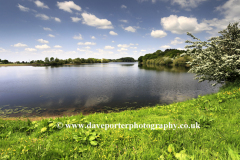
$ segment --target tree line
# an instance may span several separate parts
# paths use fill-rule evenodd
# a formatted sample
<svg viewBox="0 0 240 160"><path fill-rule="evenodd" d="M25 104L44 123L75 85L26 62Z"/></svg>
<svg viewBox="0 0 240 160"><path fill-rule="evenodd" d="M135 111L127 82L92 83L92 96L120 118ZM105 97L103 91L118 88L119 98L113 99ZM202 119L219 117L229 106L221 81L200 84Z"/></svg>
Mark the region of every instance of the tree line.
<svg viewBox="0 0 240 160"><path fill-rule="evenodd" d="M70 58L66 59L62 59L51 57L47 57L43 60L31 60L30 62L24 61L21 62L19 61L14 62L18 64L23 64L28 63L28 64L45 65L57 65L70 64L74 64L91 63L100 63L117 62L135 62L136 60L134 58L130 57L123 57L119 59L109 59L101 58L103 59L89 58L86 59L82 58L76 58L74 59ZM7 60L1 60L0 58L0 64L9 64L14 63Z"/></svg>
<svg viewBox="0 0 240 160"><path fill-rule="evenodd" d="M109 60L109 61L114 62L136 62L138 61L131 57L123 57L119 59L112 59L114 60L110 59Z"/></svg>
<svg viewBox="0 0 240 160"><path fill-rule="evenodd" d="M157 52L147 54L143 56L141 56L138 58L138 62L148 61L146 60L150 59L155 59L165 57L174 58L183 53L187 51L175 49L166 49L164 52L160 50L155 51Z"/></svg>
<svg viewBox="0 0 240 160"><path fill-rule="evenodd" d="M184 66L189 67L189 65L187 65L187 62L191 61L193 59L189 56L185 56L181 57L180 55L186 52L185 50L171 49L166 49L164 52L160 50L155 51L157 52L147 54L138 58L138 62L140 63L147 64L164 65L177 66Z"/></svg>

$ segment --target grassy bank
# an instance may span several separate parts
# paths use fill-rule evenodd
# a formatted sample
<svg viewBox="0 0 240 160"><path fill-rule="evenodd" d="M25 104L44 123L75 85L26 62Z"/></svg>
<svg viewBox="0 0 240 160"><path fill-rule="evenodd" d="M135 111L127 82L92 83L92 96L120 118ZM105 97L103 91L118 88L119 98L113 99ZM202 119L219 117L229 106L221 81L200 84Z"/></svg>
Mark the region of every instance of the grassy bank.
<svg viewBox="0 0 240 160"><path fill-rule="evenodd" d="M2 66L32 66L32 64L0 64L0 68Z"/></svg>
<svg viewBox="0 0 240 160"><path fill-rule="evenodd" d="M158 159L183 159L207 160L206 159L238 160L240 156L240 81L237 82L225 85L218 93L203 96L183 102L163 106L147 107L137 110L129 110L117 113L111 113L105 114L101 113L84 116L81 115L68 117L63 117L38 121L8 120L0 119L1 140L0 147L1 155L1 159L94 159L141 159L145 160ZM87 129L73 128L66 128L58 129L55 124L60 121L64 124L87 124L91 121L91 124L132 124L135 122L138 124L170 124L178 124L176 129L171 128L150 130L150 128L134 128L130 129L109 128L106 130L103 128ZM187 128L183 129L177 128L182 124L196 124L200 124L200 128Z"/></svg>

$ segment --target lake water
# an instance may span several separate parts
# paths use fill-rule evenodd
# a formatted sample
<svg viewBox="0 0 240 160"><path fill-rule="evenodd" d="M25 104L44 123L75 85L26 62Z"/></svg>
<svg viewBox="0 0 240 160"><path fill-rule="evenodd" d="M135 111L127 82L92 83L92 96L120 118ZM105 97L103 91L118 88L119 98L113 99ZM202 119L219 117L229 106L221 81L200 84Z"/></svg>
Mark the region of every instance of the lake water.
<svg viewBox="0 0 240 160"><path fill-rule="evenodd" d="M198 83L194 78L194 74L186 72L190 69L183 67L173 67L139 66L137 62L113 62L102 64L94 64L74 65L54 67L48 66L35 67L31 66L14 66L0 67L0 99L1 115L8 114L8 116L33 115L70 115L78 113L87 114L97 112L110 112L111 110L118 111L129 109L139 108L145 106L153 106L157 104L167 104L182 101L193 98L197 98L198 96L218 92L220 85L213 87L207 82Z"/></svg>

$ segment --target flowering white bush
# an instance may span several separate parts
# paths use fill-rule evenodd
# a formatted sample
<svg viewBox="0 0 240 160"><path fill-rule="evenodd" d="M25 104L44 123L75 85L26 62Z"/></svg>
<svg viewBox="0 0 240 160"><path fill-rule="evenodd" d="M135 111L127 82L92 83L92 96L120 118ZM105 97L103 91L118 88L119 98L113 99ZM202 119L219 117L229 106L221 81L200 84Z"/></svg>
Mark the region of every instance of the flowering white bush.
<svg viewBox="0 0 240 160"><path fill-rule="evenodd" d="M182 54L181 56L188 55L192 57L193 61L187 63L192 67L188 72L196 73L195 78L201 82L206 80L218 82L211 85L215 86L218 83L223 83L224 81L228 81L232 82L240 78L240 29L237 28L238 23L234 23L233 25L229 24L226 30L218 32L224 36L214 37L208 40L209 42L203 42L199 39L193 36L191 33L188 32L186 33L194 39L196 39L200 41L192 42L187 40L186 43L192 43L194 44L185 46L185 48L190 48L197 47L193 49L187 49L187 52ZM207 47L206 49L202 49L203 46Z"/></svg>

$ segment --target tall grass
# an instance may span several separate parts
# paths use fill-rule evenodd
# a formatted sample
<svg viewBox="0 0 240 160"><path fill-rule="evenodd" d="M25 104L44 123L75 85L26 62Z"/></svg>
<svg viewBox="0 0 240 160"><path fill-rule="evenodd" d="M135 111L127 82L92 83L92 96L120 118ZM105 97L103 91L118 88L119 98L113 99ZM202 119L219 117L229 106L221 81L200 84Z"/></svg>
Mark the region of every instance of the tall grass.
<svg viewBox="0 0 240 160"><path fill-rule="evenodd" d="M208 159L231 160L239 160L240 156L240 80L234 83L228 83L220 89L218 93L198 97L198 98L163 106L157 105L154 107L147 107L137 110L127 110L122 112L105 114L103 113L93 114L85 116L81 115L68 117L61 117L53 119L47 119L39 121L5 120L0 120L0 137L1 141L0 145L1 159L77 159L117 159L121 160L130 159L141 159L145 160L156 159L177 159L181 160L189 159L204 160ZM127 128L122 129L116 128L103 129L99 128L90 129L70 128L66 128L58 129L55 125L59 122L70 124L87 124L90 122L93 124L132 124L135 122L138 124L169 124L169 122L173 124L200 124L200 129L182 129L178 128L175 130L171 129L158 129L152 130L148 128L134 128L130 130Z"/></svg>

